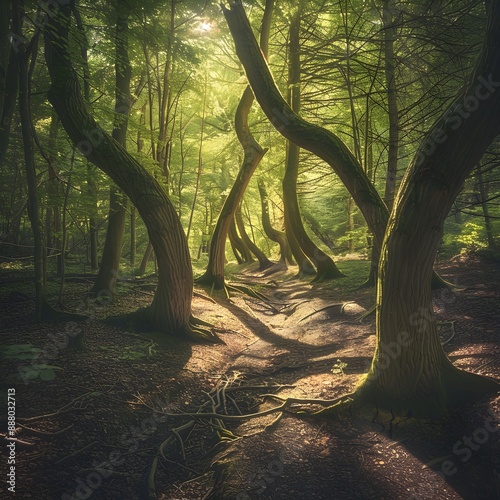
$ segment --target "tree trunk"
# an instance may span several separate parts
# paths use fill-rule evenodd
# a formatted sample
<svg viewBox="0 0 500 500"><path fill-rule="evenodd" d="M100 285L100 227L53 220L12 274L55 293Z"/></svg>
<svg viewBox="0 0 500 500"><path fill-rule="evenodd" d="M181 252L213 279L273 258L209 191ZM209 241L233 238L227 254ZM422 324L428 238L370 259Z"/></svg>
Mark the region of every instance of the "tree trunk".
<svg viewBox="0 0 500 500"><path fill-rule="evenodd" d="M238 233L235 218L233 218L231 222L228 235L232 246L240 253L242 262L238 263L250 263L254 262L254 260L251 252L244 242L240 237Z"/></svg>
<svg viewBox="0 0 500 500"><path fill-rule="evenodd" d="M18 71L16 53L13 46L11 48L6 72L4 94L4 102L2 108L0 127L0 164L3 164L5 159L9 143L11 126L18 95L18 81L19 75Z"/></svg>
<svg viewBox="0 0 500 500"><path fill-rule="evenodd" d="M442 236L445 219L466 178L500 131L500 29L500 3L491 1L488 5L488 27L485 46L475 70L467 86L427 134L405 176L389 222L387 236L383 244L378 283L377 318L377 346L370 371L357 392L361 399L398 413L408 413L424 417L445 415L450 407L500 390L500 385L496 381L454 368L441 347L432 305L431 286L432 267Z"/></svg>
<svg viewBox="0 0 500 500"><path fill-rule="evenodd" d="M96 280L91 290L92 295L97 295L105 293L111 298L113 297L121 258L127 211L127 197L113 185L110 190L108 224L102 258ZM115 119L112 134L112 138L116 141L126 150L127 129L131 103L130 89L131 69L128 52L128 10L127 3L123 0L118 0L116 10L115 57L115 72L116 76L115 99Z"/></svg>
<svg viewBox="0 0 500 500"><path fill-rule="evenodd" d="M0 116L2 118L5 99L9 58L11 50L9 38L9 21L11 18L10 9L11 11L11 2L7 0L0 0Z"/></svg>
<svg viewBox="0 0 500 500"><path fill-rule="evenodd" d="M256 168L268 149L263 149L250 132L248 118L254 99L251 87L247 86L238 105L235 116L235 128L240 143L244 151L244 158L236 179L219 215L211 240L209 255L209 261L205 273L197 279L197 283L216 287L220 289L224 287L225 244L235 212L240 204L246 189ZM274 0L266 0L266 4L262 24L259 51L266 55L268 51L268 43ZM232 244L238 248L233 231Z"/></svg>
<svg viewBox="0 0 500 500"><path fill-rule="evenodd" d="M241 0L236 0L228 6L224 4L222 8L234 41L237 54L245 69L248 80L262 109L275 128L287 139L318 156L330 165L351 194L374 236L374 244L381 248L389 217L388 209L374 186L370 181L359 162L340 138L333 133L319 126L305 121L288 105L278 90L268 66L260 51L245 13ZM443 282L434 274L432 283L439 287ZM289 237L289 244L294 248L292 238ZM285 212L285 224L288 219Z"/></svg>
<svg viewBox="0 0 500 500"><path fill-rule="evenodd" d="M149 241L147 246L140 265L139 273L140 275L144 275L145 274L147 269L147 265L151 257L153 250L153 248L151 242L150 243Z"/></svg>
<svg viewBox="0 0 500 500"><path fill-rule="evenodd" d="M272 266L273 264L261 250L257 246L251 239L247 234L241 211L241 203L234 214L234 219L238 228L241 238L246 246L255 256L258 260L259 264L259 270L264 270Z"/></svg>
<svg viewBox="0 0 500 500"><path fill-rule="evenodd" d="M307 258L301 255L294 255L299 267L299 274L308 273L310 262L317 268L316 282L345 276L338 269L332 259L316 246L306 233L301 217L297 194L297 182L299 170L299 159L300 149L298 145L289 140L287 146L287 154L285 174L283 180L283 198L285 210L286 227L292 232L294 238ZM289 34L289 75L288 79L289 101L292 110L296 113L300 113L301 88L300 40L299 35L300 27L301 11L300 7L291 19ZM289 232L287 235L290 241Z"/></svg>
<svg viewBox="0 0 500 500"><path fill-rule="evenodd" d="M90 251L90 261L91 269L94 270L98 269L98 220L97 197L97 186L93 179L94 171L92 164L88 163L87 168L87 194L90 198L91 212L89 218L89 229Z"/></svg>
<svg viewBox="0 0 500 500"><path fill-rule="evenodd" d="M201 121L200 136L199 146L198 153L198 163L197 176L195 186L195 190L191 208L191 210L187 230L187 237L188 243L193 220L195 209L196 211L196 204L200 186L200 182L203 169L203 144L204 140L205 118L206 111L207 91L207 83L208 71L206 68L205 72L204 87L203 100Z"/></svg>
<svg viewBox="0 0 500 500"><path fill-rule="evenodd" d="M269 211L268 197L264 181L261 177L258 182L259 191L261 199L262 215L262 225L265 233L270 240L278 243L280 250L280 259L282 263L286 265L286 260L292 265L294 264L293 257L285 233L277 230L272 227Z"/></svg>
<svg viewBox="0 0 500 500"><path fill-rule="evenodd" d="M133 205L130 210L130 263L131 267L135 266L136 252L136 210Z"/></svg>
<svg viewBox="0 0 500 500"><path fill-rule="evenodd" d="M88 112L82 97L77 75L71 64L71 55L68 48L68 36L70 12L66 4L60 1L60 8L45 26L44 34L46 39L45 53L52 83L48 93L49 100L56 110L70 138L85 156L113 179L134 203L147 228L149 237L158 259L159 283L152 303L145 312L145 318L157 328L186 337L200 336L213 338L210 333L192 329L191 320L191 304L193 288L192 270L186 238L175 210L165 192L155 179L118 143L103 130Z"/></svg>
<svg viewBox="0 0 500 500"><path fill-rule="evenodd" d="M388 157L387 171L384 200L389 210L391 210L393 205L396 188L396 182L398 159L399 135L399 124L396 81L395 76L395 65L394 44L396 36L396 30L392 16L394 4L394 0L384 0L383 11L384 39L385 71L385 76L387 92L389 128Z"/></svg>
<svg viewBox="0 0 500 500"><path fill-rule="evenodd" d="M496 245L495 240L493 234L492 226L487 201L488 197L481 169L481 164L478 164L476 171L476 177L478 182L479 192L481 200L481 205L483 213L488 244L488 248L492 250L496 250Z"/></svg>
<svg viewBox="0 0 500 500"><path fill-rule="evenodd" d="M63 196L62 189L58 175L55 169L54 161L52 161L54 152L57 146L57 140L59 125L59 121L55 112L52 112L51 121L49 132L49 140L47 149L49 162L48 163L48 177L47 190L49 206L47 212L52 214L48 223L46 238L47 246L57 248L58 252L57 258L57 275L61 276L63 272L62 266L63 253L61 249L61 208ZM52 218L53 220L53 227L54 237L52 237Z"/></svg>
<svg viewBox="0 0 500 500"><path fill-rule="evenodd" d="M114 295L122 251L126 217L126 208L127 198L116 186L112 185L109 191L109 207L108 222L104 246L98 274L90 293L95 296L99 296L106 295L110 301Z"/></svg>
<svg viewBox="0 0 500 500"><path fill-rule="evenodd" d="M23 143L24 157L29 197L28 210L33 235L34 245L35 318L38 322L42 321L46 302L44 294L43 271L43 239L38 207L35 163L34 148L34 140L32 134L32 128L29 103L30 97L30 88L28 70L29 53L25 43L18 43L15 58L18 70L19 92L18 104ZM13 2L12 29L18 40L22 39L22 21L24 14L23 1L17 0Z"/></svg>

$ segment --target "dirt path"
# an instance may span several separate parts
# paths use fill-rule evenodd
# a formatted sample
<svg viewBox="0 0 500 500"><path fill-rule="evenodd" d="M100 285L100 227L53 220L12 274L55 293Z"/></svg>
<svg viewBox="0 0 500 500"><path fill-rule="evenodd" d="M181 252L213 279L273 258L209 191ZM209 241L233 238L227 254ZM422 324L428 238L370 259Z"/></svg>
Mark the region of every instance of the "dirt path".
<svg viewBox="0 0 500 500"><path fill-rule="evenodd" d="M150 298L144 290L131 287L118 304L100 309L81 301L82 285L71 285L67 300L94 318L81 327L71 324L34 325L26 314L33 304L9 301L9 293L1 293L2 344L28 344L40 348L47 368L38 368L38 377L24 382L12 376L41 362L11 357L2 361L2 391L15 387L18 430L16 491L19 498L53 499L60 498L125 499L148 498L148 480L153 466L157 498L170 499L226 498L231 499L408 499L500 498L500 433L495 423L500 421L499 398L483 401L440 423L397 419L383 413L360 417L347 414L335 419L301 419L285 415L277 422L277 414L225 424L223 429L217 419L197 419L193 428L171 431L194 419L166 417L165 413L224 411L234 415L263 411L280 403L261 396L272 392L284 397L331 399L350 392L369 367L375 341L373 317L360 323L357 318L373 304L374 290L355 291L348 282L313 285L289 280L291 273L262 278L246 273L237 280L259 282L270 303L238 294L228 301L221 295L215 297L217 303L198 297L194 300L194 314L215 325L226 345L208 346L163 342L125 333L125 329L100 322L101 318L147 304ZM461 287L453 292L437 292L435 299L445 349L457 366L500 378L499 316L499 267L473 258L461 263L459 259L439 267L445 278ZM71 328L84 328L86 352L69 351L60 341ZM165 456L153 465L162 442ZM7 487L3 473L0 491ZM225 440L216 439L216 430Z"/></svg>

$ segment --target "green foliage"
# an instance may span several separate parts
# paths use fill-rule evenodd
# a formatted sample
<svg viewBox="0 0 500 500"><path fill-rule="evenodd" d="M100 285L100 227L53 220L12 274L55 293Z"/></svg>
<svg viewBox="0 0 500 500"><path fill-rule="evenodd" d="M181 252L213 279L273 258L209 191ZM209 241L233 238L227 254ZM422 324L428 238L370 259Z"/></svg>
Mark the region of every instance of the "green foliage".
<svg viewBox="0 0 500 500"><path fill-rule="evenodd" d="M462 250L466 252L471 251L476 251L481 248L485 248L486 244L484 241L484 229L479 225L473 222L465 222L464 228L462 232L457 238L458 242L463 245Z"/></svg>
<svg viewBox="0 0 500 500"><path fill-rule="evenodd" d="M49 381L54 379L56 375L56 370L61 370L60 367L43 363L33 363L19 366L18 372L14 377L21 377L22 380L33 380L38 378L43 381ZM12 360L25 361L36 361L41 355L43 350L35 347L31 344L16 344L12 345L4 345L0 346L0 352L4 358Z"/></svg>
<svg viewBox="0 0 500 500"><path fill-rule="evenodd" d="M0 345L0 351L3 357L7 359L26 360L33 360L38 359L42 351L42 349L34 347L32 344L16 344L12 345Z"/></svg>
<svg viewBox="0 0 500 500"><path fill-rule="evenodd" d="M38 378L43 381L49 381L54 379L56 375L56 370L61 370L63 369L55 365L39 364L29 365L20 367L19 374L23 380L33 380Z"/></svg>

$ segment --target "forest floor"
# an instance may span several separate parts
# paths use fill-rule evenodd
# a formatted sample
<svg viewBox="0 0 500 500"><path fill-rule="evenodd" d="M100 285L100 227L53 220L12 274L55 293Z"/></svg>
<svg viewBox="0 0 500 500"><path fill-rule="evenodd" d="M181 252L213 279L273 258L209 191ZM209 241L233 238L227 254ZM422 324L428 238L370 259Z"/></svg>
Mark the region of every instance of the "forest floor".
<svg viewBox="0 0 500 500"><path fill-rule="evenodd" d="M87 323L33 323L33 303L11 291L31 293L30 282L5 285L0 292L1 345L18 345L3 350L1 373L3 400L9 388L15 388L17 433L16 452L16 492L18 498L51 499L61 498L124 499L154 498L149 488L154 484L159 499L457 499L500 499L500 397L479 401L438 422L396 418L375 411L369 418L347 413L335 418L299 418L285 414L277 421L278 414L221 423L220 419L192 417L186 413L217 412L235 415L260 412L281 403L262 396L270 392L285 397L332 399L350 392L369 367L375 343L373 315L360 323L359 316L374 304L374 290L356 290L368 270L368 262L339 262L339 267L353 277L320 284L293 280L293 269L263 278L251 265L230 278L235 282L252 283L269 301L237 293L228 300L223 293L212 293L213 300L196 296L193 305L194 315L215 325L224 345L195 345L125 331L124 326L103 321L107 317L128 312L151 302L152 282L121 282L118 301L104 307L83 299L90 283L67 283L65 297L67 308L89 315ZM458 286L452 291L435 291L435 302L444 348L456 366L500 379L500 265L471 255L440 263L437 269L444 278ZM1 428L4 438L0 494L4 499L7 486L6 405L2 405ZM66 334L76 331L84 333L84 352L65 348ZM2 267L0 278L5 283L24 271Z"/></svg>

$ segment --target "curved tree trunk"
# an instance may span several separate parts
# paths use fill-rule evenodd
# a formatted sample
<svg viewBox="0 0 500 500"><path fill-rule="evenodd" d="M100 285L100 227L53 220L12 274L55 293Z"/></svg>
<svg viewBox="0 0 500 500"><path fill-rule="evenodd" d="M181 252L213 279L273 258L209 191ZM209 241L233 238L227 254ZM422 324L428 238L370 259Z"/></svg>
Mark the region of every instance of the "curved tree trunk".
<svg viewBox="0 0 500 500"><path fill-rule="evenodd" d="M288 139L287 144L287 154L285 174L283 180L283 196L287 233L288 237L291 230L294 238L309 261L305 260L303 256L295 255L299 268L299 274L308 272L310 262L317 268L317 276L315 280L321 281L325 279L332 279L345 276L338 269L333 260L320 249L315 244L308 236L303 225L297 194L297 183L299 171L300 147ZM289 74L288 78L289 98L289 104L295 113L300 113L301 89L300 40L299 36L300 28L301 10L300 6L291 21L289 32Z"/></svg>
<svg viewBox="0 0 500 500"><path fill-rule="evenodd" d="M256 168L268 149L263 149L250 132L248 124L248 118L254 99L252 89L247 86L239 103L235 116L235 127L237 135L244 152L244 158L237 177L223 206L217 221L211 241L209 255L209 261L205 273L197 279L197 283L208 285L213 285L217 288L224 288L225 245L229 229L236 210L243 198L244 193ZM268 48L268 43L274 0L266 0L266 5L262 25L259 51L267 56Z"/></svg>
<svg viewBox="0 0 500 500"><path fill-rule="evenodd" d="M280 248L280 260L285 266L287 261L292 265L294 264L293 257L285 232L276 230L272 226L269 213L269 205L267 192L264 181L261 177L258 182L258 186L261 199L262 217L262 226L267 237L278 244Z"/></svg>
<svg viewBox="0 0 500 500"><path fill-rule="evenodd" d="M146 273L147 265L151 257L153 250L152 244L149 240L148 242L145 252L141 261L139 272L140 275L144 275Z"/></svg>
<svg viewBox="0 0 500 500"><path fill-rule="evenodd" d="M338 136L328 130L304 120L287 104L276 85L269 68L259 49L241 1L236 0L228 6L223 4L222 9L235 42L236 52L245 69L248 80L254 92L255 98L270 121L283 136L299 146L315 154L329 164L346 187L363 215L369 228L374 236L374 244L381 248L389 217L389 213L387 207L357 159ZM443 282L434 272L433 279L433 286L443 286ZM293 251L292 239L288 238Z"/></svg>
<svg viewBox="0 0 500 500"><path fill-rule="evenodd" d="M259 264L259 270L264 270L272 266L274 264L267 257L257 246L251 239L247 234L241 211L241 203L234 214L234 218L240 234L241 238L246 246L255 256L258 260Z"/></svg>
<svg viewBox="0 0 500 500"><path fill-rule="evenodd" d="M82 98L79 82L71 63L70 53L68 49L69 8L60 0L58 13L45 25L45 53L52 84L48 93L49 100L56 110L68 135L84 155L110 177L127 195L136 207L147 228L149 237L158 259L159 283L152 303L145 312L146 320L159 329L189 337L193 336L193 329L190 323L193 282L190 256L185 235L175 209L160 185L124 148L103 130L89 113Z"/></svg>
<svg viewBox="0 0 500 500"><path fill-rule="evenodd" d="M250 250L243 241L238 233L236 223L234 217L231 222L228 235L232 246L238 251L241 257L241 263L250 263L254 262L253 256Z"/></svg>
<svg viewBox="0 0 500 500"><path fill-rule="evenodd" d="M94 296L105 294L111 299L114 295L122 251L127 211L127 197L118 189L113 184L110 188L108 223L104 247L98 274L91 291ZM115 72L116 76L115 91L115 119L112 134L112 138L116 141L126 150L126 144L127 132L131 101L130 91L131 69L128 52L128 9L127 2L118 0L116 6L115 57Z"/></svg>
<svg viewBox="0 0 500 500"><path fill-rule="evenodd" d="M460 370L453 366L442 349L432 306L431 285L432 267L442 236L445 219L465 180L500 131L500 13L499 2L487 3L489 13L486 43L479 61L466 89L462 92L427 134L405 176L390 218L387 236L383 244L378 283L377 324L377 345L370 372L358 390L361 397L382 407L425 417L445 415L450 407L500 390L500 384L493 380Z"/></svg>

